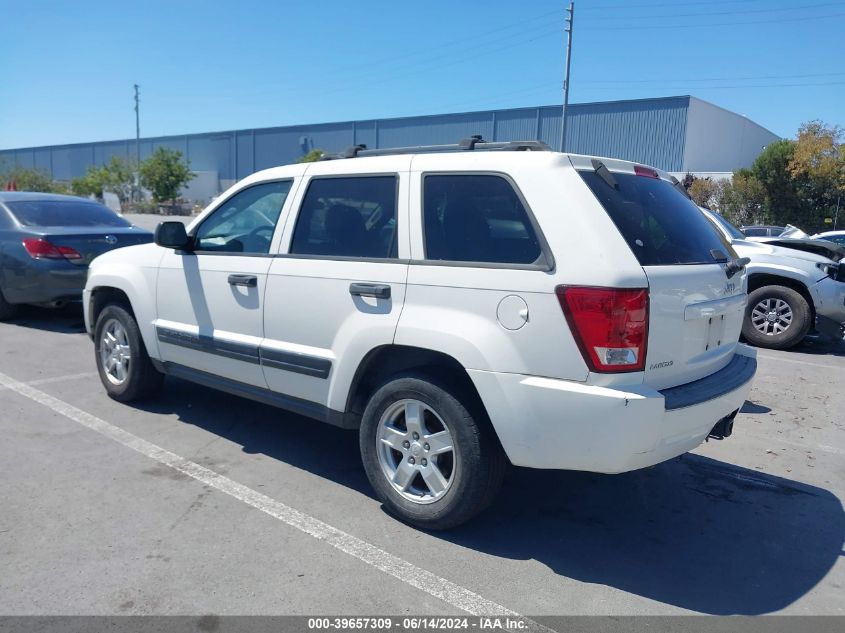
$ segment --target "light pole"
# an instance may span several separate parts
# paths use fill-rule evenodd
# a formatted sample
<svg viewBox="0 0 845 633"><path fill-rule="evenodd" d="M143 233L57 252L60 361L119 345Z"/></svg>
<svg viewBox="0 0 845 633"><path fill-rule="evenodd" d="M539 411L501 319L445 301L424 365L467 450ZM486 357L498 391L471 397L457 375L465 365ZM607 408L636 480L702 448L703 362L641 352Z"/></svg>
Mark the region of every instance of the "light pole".
<svg viewBox="0 0 845 633"><path fill-rule="evenodd" d="M567 14L565 20L566 23L565 30L567 37L564 83L563 88L563 104L561 113L560 144L559 148L561 152L565 151L566 127L566 112L568 104L570 77L570 65L574 18L574 2L570 2L566 12Z"/></svg>
<svg viewBox="0 0 845 633"><path fill-rule="evenodd" d="M136 116L136 139L135 148L136 152L135 179L135 193L136 201L140 202L141 198L140 177L140 134L139 111L139 88L138 84L134 84L135 97L134 95L135 104L134 108Z"/></svg>

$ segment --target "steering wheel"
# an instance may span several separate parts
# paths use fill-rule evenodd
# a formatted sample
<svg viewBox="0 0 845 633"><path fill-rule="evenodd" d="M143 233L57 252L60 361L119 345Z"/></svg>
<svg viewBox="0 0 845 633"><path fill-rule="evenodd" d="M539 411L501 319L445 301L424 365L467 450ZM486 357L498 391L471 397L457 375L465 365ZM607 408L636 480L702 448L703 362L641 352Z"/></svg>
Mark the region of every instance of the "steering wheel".
<svg viewBox="0 0 845 633"><path fill-rule="evenodd" d="M263 225L256 228L249 232L244 241L247 243L252 243L261 233L266 232L269 234L265 237L263 236L261 237L269 244L272 239L272 235L275 229L274 225Z"/></svg>

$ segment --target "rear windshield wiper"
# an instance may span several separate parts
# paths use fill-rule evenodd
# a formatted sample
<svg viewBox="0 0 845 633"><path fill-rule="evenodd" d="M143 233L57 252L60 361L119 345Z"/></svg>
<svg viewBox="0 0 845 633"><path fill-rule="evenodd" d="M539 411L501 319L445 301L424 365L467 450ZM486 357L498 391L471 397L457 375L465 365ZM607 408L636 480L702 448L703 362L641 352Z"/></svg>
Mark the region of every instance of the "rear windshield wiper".
<svg viewBox="0 0 845 633"><path fill-rule="evenodd" d="M595 173L610 187L617 190L619 189L618 183L606 166L600 160L592 159L591 163Z"/></svg>
<svg viewBox="0 0 845 633"><path fill-rule="evenodd" d="M730 261L726 264L725 271L727 278L729 279L746 267L751 261L749 257L743 257Z"/></svg>
<svg viewBox="0 0 845 633"><path fill-rule="evenodd" d="M720 249L711 249L710 252L711 255L717 263L726 263L725 272L728 279L732 278L736 274L742 270L746 266L750 263L750 258L746 257L730 260L728 256Z"/></svg>
<svg viewBox="0 0 845 633"><path fill-rule="evenodd" d="M674 176L670 175L670 179L676 189L686 197L691 200L692 200L691 196L680 181Z"/></svg>

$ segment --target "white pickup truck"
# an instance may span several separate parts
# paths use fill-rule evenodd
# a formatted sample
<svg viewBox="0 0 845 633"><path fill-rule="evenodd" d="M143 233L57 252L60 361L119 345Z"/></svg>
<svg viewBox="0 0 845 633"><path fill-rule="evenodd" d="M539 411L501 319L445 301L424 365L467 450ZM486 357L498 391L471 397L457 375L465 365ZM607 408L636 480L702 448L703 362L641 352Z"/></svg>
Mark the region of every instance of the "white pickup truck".
<svg viewBox="0 0 845 633"><path fill-rule="evenodd" d="M738 254L751 260L747 266L749 278L749 303L743 327L743 337L756 346L777 349L788 349L798 344L811 332L818 332L841 341L845 327L845 247L833 243L807 239L805 234L795 229L775 238L757 241L749 240L722 216L707 209L701 209L724 235Z"/></svg>

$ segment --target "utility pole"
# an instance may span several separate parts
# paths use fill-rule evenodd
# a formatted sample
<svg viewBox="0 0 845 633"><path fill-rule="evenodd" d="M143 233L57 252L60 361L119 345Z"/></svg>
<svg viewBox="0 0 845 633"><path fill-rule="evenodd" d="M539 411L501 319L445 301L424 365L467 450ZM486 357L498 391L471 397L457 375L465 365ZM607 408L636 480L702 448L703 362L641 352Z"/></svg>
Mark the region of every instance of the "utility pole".
<svg viewBox="0 0 845 633"><path fill-rule="evenodd" d="M565 71L563 89L563 104L561 114L560 149L561 152L565 151L566 129L566 112L568 104L570 80L570 64L574 17L574 2L570 2L566 12L565 25L566 41L566 48Z"/></svg>
<svg viewBox="0 0 845 633"><path fill-rule="evenodd" d="M833 230L836 230L838 221L838 215L840 207L841 195L837 197L837 203L835 216Z"/></svg>
<svg viewBox="0 0 845 633"><path fill-rule="evenodd" d="M135 186L135 198L139 203L141 199L140 176L140 134L139 111L139 88L138 84L134 84L135 97L134 95L135 105L134 109L136 116L136 144Z"/></svg>

